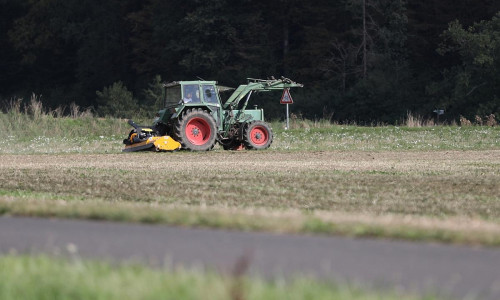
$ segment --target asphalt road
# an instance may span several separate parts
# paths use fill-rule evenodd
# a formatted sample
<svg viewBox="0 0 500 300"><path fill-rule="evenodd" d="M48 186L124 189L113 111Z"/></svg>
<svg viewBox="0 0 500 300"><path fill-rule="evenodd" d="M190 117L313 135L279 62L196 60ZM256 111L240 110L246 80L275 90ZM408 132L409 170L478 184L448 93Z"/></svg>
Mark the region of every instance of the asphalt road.
<svg viewBox="0 0 500 300"><path fill-rule="evenodd" d="M249 273L269 277L305 274L343 282L354 282L369 286L380 286L422 292L435 291L461 298L472 295L482 299L500 299L500 249L490 249L432 244L350 238L239 232L235 231L179 228L164 226L88 221L6 217L0 217L0 252L35 253L65 253L75 245L79 256L117 260L137 260L156 266L164 265L213 268L222 272L230 272L243 257L249 262Z"/></svg>

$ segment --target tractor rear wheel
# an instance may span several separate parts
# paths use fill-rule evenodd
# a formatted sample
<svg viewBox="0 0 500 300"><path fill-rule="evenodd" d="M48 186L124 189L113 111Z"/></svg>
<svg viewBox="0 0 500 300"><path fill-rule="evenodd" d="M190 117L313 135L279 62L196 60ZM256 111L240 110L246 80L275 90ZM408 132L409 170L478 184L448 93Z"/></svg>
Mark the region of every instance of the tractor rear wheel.
<svg viewBox="0 0 500 300"><path fill-rule="evenodd" d="M175 125L174 132L177 139L181 144L183 149L187 149L193 151L206 151L210 150L214 147L216 140L216 124L214 118L207 112L201 109L188 109L180 116Z"/></svg>
<svg viewBox="0 0 500 300"><path fill-rule="evenodd" d="M268 123L261 121L253 121L248 124L245 128L243 134L243 141L246 148L249 149L260 150L269 148L273 140L273 134L271 129Z"/></svg>

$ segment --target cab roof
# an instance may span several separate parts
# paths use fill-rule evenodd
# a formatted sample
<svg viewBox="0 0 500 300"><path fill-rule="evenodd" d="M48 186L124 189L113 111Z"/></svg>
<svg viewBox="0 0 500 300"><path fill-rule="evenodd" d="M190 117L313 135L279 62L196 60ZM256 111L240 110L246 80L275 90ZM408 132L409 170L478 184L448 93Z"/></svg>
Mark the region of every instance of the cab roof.
<svg viewBox="0 0 500 300"><path fill-rule="evenodd" d="M163 86L167 88L184 85L194 85L192 84L199 85L203 85L207 84L212 85L216 85L219 91L222 92L232 90L236 89L235 88L224 86L218 85L217 84L217 81L206 81L199 80L195 81L175 81L168 83L163 83Z"/></svg>
<svg viewBox="0 0 500 300"><path fill-rule="evenodd" d="M198 85L207 84L211 84L216 85L217 83L217 81L203 81L200 80L196 81L175 81L168 83L163 83L163 86L166 87L171 87L179 85L197 84Z"/></svg>

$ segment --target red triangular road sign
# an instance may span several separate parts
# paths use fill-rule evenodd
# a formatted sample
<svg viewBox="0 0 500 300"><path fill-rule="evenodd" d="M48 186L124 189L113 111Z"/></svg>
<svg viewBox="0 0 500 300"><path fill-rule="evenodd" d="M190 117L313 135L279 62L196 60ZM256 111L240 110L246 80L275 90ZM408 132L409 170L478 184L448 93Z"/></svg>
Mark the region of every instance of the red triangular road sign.
<svg viewBox="0 0 500 300"><path fill-rule="evenodd" d="M290 94L289 89L284 89L283 92L280 102L282 104L293 104L293 100Z"/></svg>

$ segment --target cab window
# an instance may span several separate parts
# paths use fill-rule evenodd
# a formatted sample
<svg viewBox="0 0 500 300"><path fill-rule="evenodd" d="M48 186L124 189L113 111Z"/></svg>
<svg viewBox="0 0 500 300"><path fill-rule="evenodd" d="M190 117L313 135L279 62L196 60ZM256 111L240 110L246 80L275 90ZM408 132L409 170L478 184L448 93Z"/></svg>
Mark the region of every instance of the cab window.
<svg viewBox="0 0 500 300"><path fill-rule="evenodd" d="M214 85L203 85L202 88L203 92L204 100L206 103L212 103L217 104L218 102L216 90Z"/></svg>
<svg viewBox="0 0 500 300"><path fill-rule="evenodd" d="M166 88L166 94L165 107L174 106L176 106L182 98L181 95L181 87L179 86L172 86L174 87L170 87Z"/></svg>
<svg viewBox="0 0 500 300"><path fill-rule="evenodd" d="M183 88L183 97L182 99L184 103L200 103L200 95L198 87L198 85L184 85Z"/></svg>

